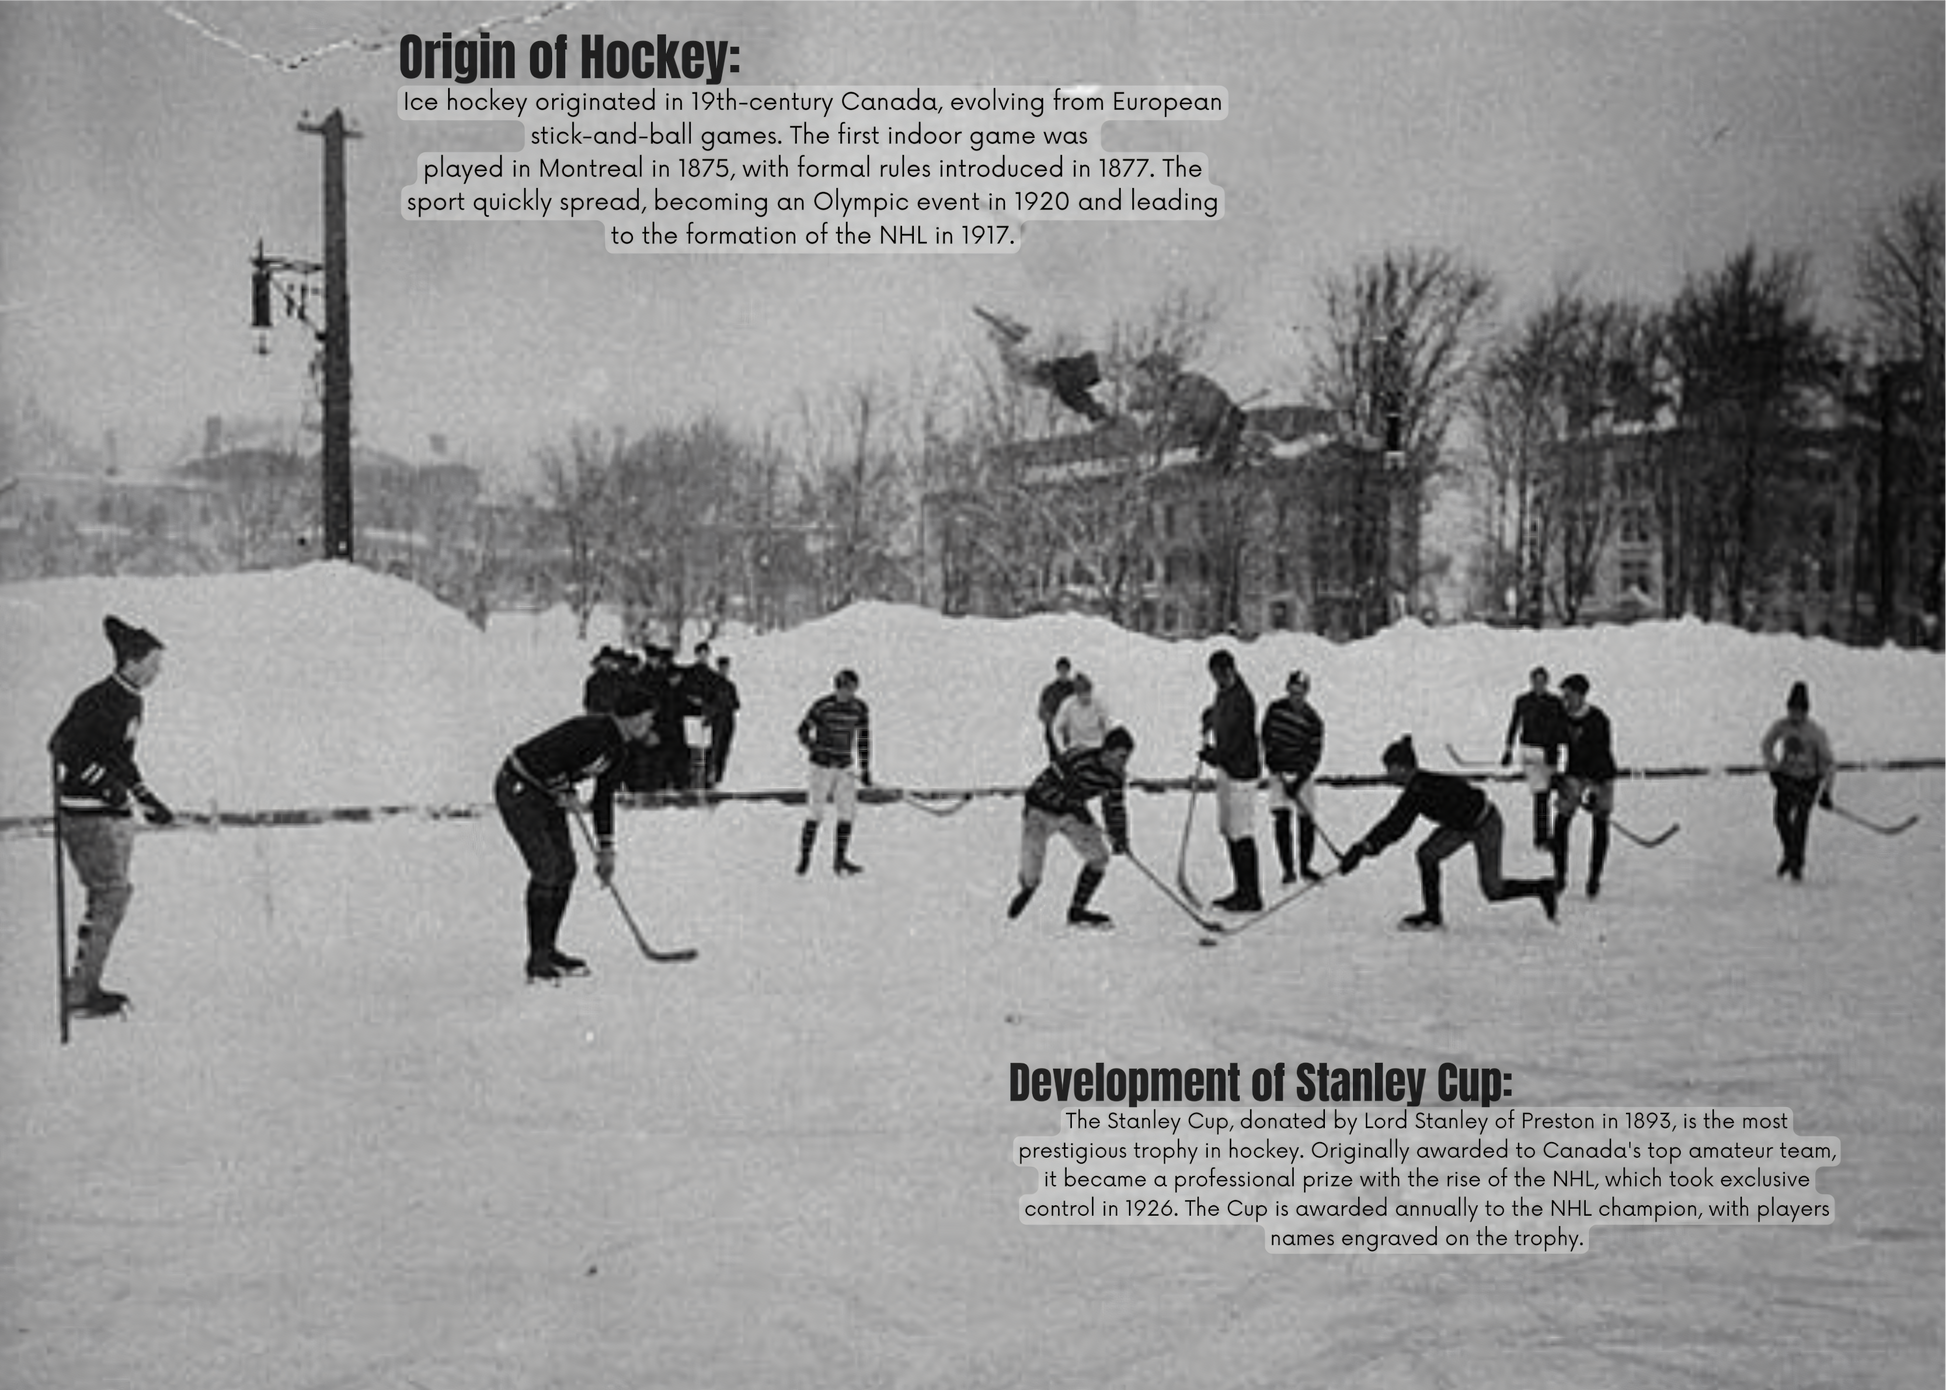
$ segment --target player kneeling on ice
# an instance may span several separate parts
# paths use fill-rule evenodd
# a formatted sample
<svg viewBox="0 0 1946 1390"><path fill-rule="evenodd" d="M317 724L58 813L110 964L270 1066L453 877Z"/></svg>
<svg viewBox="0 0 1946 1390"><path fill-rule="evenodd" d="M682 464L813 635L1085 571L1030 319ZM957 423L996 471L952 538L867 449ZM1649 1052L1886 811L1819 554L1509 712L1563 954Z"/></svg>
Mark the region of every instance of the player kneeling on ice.
<svg viewBox="0 0 1946 1390"><path fill-rule="evenodd" d="M1110 854L1128 853L1128 832L1125 802L1126 768L1135 743L1126 728L1110 729L1099 748L1080 747L1060 753L1026 791L1019 861L1019 887L1006 909L1009 920L1020 917L1042 880L1047 843L1056 833L1066 838L1084 860L1066 915L1070 926L1104 929L1114 926L1110 918L1088 906L1104 877ZM1086 803L1099 798L1107 837L1091 816Z"/></svg>
<svg viewBox="0 0 1946 1390"><path fill-rule="evenodd" d="M617 692L608 712L577 715L517 746L502 765L495 780L494 802L530 873L525 899L528 941L527 979L550 980L587 973L586 962L558 951L555 940L571 895L577 865L568 815L580 813L576 787L583 779L596 779L591 805L597 846L596 874L606 885L614 870L614 797L627 763L627 744L652 742L655 703L646 689L632 685Z"/></svg>
<svg viewBox="0 0 1946 1390"><path fill-rule="evenodd" d="M1401 920L1401 929L1431 930L1443 927L1440 862L1469 843L1474 847L1481 891L1490 903L1519 898L1538 898L1550 922L1557 916L1557 890L1552 878L1508 880L1502 874L1503 821L1485 792L1459 777L1420 770L1410 736L1395 741L1381 754L1386 778L1403 789L1391 812L1344 852L1339 872L1349 875L1365 857L1374 857L1406 834L1421 815L1432 821L1436 828L1416 852L1424 909Z"/></svg>

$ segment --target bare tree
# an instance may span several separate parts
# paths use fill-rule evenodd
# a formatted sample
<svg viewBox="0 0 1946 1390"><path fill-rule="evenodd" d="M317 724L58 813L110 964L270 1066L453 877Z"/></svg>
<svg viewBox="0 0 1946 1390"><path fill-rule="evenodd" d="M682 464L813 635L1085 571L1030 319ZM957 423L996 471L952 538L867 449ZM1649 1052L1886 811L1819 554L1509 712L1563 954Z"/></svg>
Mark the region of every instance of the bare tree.
<svg viewBox="0 0 1946 1390"><path fill-rule="evenodd" d="M1666 557L1673 555L1676 582L1669 585L1668 604L1684 604L1707 618L1719 593L1727 603L1729 621L1743 624L1757 567L1760 462L1802 410L1804 388L1824 385L1830 349L1814 318L1807 259L1800 254L1778 253L1764 259L1752 244L1734 255L1717 271L1689 278L1669 315L1668 349L1680 383L1684 448L1666 454L1667 465L1680 471L1662 491Z"/></svg>
<svg viewBox="0 0 1946 1390"><path fill-rule="evenodd" d="M566 552L566 570L561 583L577 624L577 637L585 641L589 619L606 594L608 549L612 528L611 462L626 446L619 430L607 437L597 428L576 427L564 447L543 449L538 457L543 480L543 497L557 519Z"/></svg>
<svg viewBox="0 0 1946 1390"><path fill-rule="evenodd" d="M1380 483L1359 489L1363 506L1385 509L1392 519L1389 535L1369 516L1352 533L1385 541L1354 556L1358 588L1365 596L1359 629L1366 632L1390 619L1388 599L1415 602L1419 585L1418 534L1426 480L1438 463L1447 430L1460 409L1499 296L1494 280L1450 249L1393 249L1319 283L1325 322L1312 361L1312 388L1319 402L1335 413L1351 436L1366 440L1394 471Z"/></svg>
<svg viewBox="0 0 1946 1390"><path fill-rule="evenodd" d="M1923 553L1907 569L1918 592L1908 596L1932 622L1935 641L1940 634L1942 569L1946 569L1946 542L1939 499L1946 490L1946 385L1941 382L1946 360L1946 313L1942 245L1946 240L1941 181L1937 179L1903 197L1889 217L1879 219L1859 255L1856 269L1859 294L1889 362L1881 364L1876 407L1881 430L1890 436L1896 419L1907 421L1923 475L1899 491L1924 499ZM1878 537L1882 566L1878 607L1887 619L1895 605L1889 534ZM1881 517L1896 525L1897 497L1889 465L1881 482Z"/></svg>

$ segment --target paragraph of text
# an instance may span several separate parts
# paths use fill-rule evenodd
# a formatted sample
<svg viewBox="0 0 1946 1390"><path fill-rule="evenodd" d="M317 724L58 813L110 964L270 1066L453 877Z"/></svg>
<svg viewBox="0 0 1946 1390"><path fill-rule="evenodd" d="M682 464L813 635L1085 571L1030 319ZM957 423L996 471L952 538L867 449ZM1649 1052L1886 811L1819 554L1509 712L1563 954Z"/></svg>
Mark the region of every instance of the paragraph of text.
<svg viewBox="0 0 1946 1390"><path fill-rule="evenodd" d="M1048 220L1213 221L1223 216L1223 189L1210 182L1207 156L1184 150L1109 152L1101 144L1104 123L1222 120L1229 100L1223 87L1022 87L558 88L543 86L401 86L397 114L406 121L510 120L526 128L519 151L422 154L415 181L401 190L401 216L413 221L601 221L610 252L1012 253L1027 223Z"/></svg>
<svg viewBox="0 0 1946 1390"><path fill-rule="evenodd" d="M1797 1137L1789 1109L1508 1108L1503 1110L1330 1105L1314 1109L1156 1107L1138 1112L1106 1107L1066 1108L1062 1134L1017 1138L1014 1162L1039 1173L1039 1189L1019 1199L1024 1224L1262 1224L1270 1250L1572 1253L1586 1250L1592 1225L1826 1225L1834 1219L1832 1201L1817 1190L1817 1168L1841 1162L1838 1139Z"/></svg>

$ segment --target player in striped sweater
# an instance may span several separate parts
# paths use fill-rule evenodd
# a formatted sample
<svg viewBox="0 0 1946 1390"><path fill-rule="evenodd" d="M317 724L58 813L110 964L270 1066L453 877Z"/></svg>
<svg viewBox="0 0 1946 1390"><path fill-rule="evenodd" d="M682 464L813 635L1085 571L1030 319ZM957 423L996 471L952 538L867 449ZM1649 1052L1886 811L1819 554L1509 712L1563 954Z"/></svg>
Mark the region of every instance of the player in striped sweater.
<svg viewBox="0 0 1946 1390"><path fill-rule="evenodd" d="M1112 928L1112 919L1088 906L1105 875L1109 855L1128 853L1128 831L1125 801L1126 766L1135 741L1125 728L1110 729L1099 748L1076 748L1059 754L1028 788L1025 797L1017 890L1006 911L1010 921L1021 916L1042 880L1047 844L1056 833L1069 841L1084 860L1066 916L1069 925L1098 929ZM1088 811L1088 801L1099 799L1107 837Z"/></svg>
<svg viewBox="0 0 1946 1390"><path fill-rule="evenodd" d="M1317 834L1313 777L1322 757L1325 730L1321 717L1308 700L1310 681L1304 670L1293 670L1288 677L1285 695L1268 703L1260 732L1264 761L1271 775L1269 798L1274 842L1280 860L1283 884L1292 884L1300 874L1309 883L1322 878L1311 866ZM1297 820L1296 862L1293 866L1292 816Z"/></svg>
<svg viewBox="0 0 1946 1390"><path fill-rule="evenodd" d="M833 871L840 876L858 875L863 869L848 857L859 785L871 786L871 738L868 706L857 694L860 682L857 672L847 669L836 673L833 691L815 700L799 724L796 737L809 753L810 765L806 818L801 829L797 875L807 874L825 803L833 804L835 819Z"/></svg>

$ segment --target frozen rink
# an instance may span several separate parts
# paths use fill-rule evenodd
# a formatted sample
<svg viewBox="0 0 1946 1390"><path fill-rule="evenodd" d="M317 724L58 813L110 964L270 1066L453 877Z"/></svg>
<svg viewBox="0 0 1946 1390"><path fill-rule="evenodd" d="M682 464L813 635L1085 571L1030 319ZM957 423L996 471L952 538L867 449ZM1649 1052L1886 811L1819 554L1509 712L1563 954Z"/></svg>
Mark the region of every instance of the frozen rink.
<svg viewBox="0 0 1946 1390"><path fill-rule="evenodd" d="M1020 803L994 796L942 820L893 803L864 809L854 845L864 878L830 877L828 831L810 878L791 875L799 809L767 802L623 813L618 887L657 944L699 946L695 964L649 965L585 873L562 937L595 971L558 989L521 984L520 862L491 817L145 833L136 847L136 897L108 977L137 1000L129 1020L77 1021L71 1046L56 1042L50 839L26 832L0 839L0 1383L12 1390L113 1386L334 1390L872 1386L1926 1387L1942 1375L1942 773L1850 772L1840 802L1882 820L1923 813L1911 834L1884 839L1820 813L1802 886L1777 881L1767 785L1750 775L1624 781L1617 815L1634 829L1683 828L1657 851L1616 840L1601 900L1581 896L1585 821L1558 929L1529 904L1486 907L1462 858L1448 864L1448 933L1394 932L1416 894L1410 841L1219 949L1125 864L1098 895L1120 929L1079 935L1058 924L1076 861L1057 844L1041 897L1007 925ZM1812 1230L1595 1228L1585 1255L1267 1254L1261 1228L1024 1227L1012 1139L1057 1132L1060 1107L1006 1101L1009 1062L1162 1064L1458 1060L1512 1071L1523 1104L1789 1106L1799 1134L1837 1136L1844 1162L1819 1174L1837 1219ZM1647 714L1615 715L1623 759L1660 737L1659 757L1748 757L1790 670L1809 666L1842 755L1939 757L1937 660L1775 640L1776 668L1737 667L1691 704L1745 705L1721 749L1682 746ZM1001 780L1032 764L1018 729L1053 643L1103 642L1086 660L1143 729L1194 728L1202 651L1053 623L990 630L983 647L1026 688L992 692L956 665L957 640L942 623L923 687L1009 705L1016 724L960 734L994 761L954 770ZM1497 653L1501 678L1446 727L1397 712L1434 696L1353 674L1403 634L1340 650L1306 645L1328 721L1352 729L1326 770L1371 771L1373 731L1415 727L1422 747L1491 744L1531 649L1600 658L1602 634L1561 634ZM201 636L192 595L138 586L109 600L173 644L143 740L152 783L192 810L191 751L227 732L185 716L208 698L198 670L276 670L282 637L255 633L251 660ZM846 621L734 645L740 665L789 673L753 702L797 714L841 658L866 666L888 781L929 784L890 686ZM97 589L62 620L46 588L23 585L38 622L76 634L70 668L14 667L11 710L99 674ZM1132 796L1135 851L1170 876L1186 797ZM1387 792L1326 788L1320 813L1341 843L1383 813ZM372 779L399 765L376 729L311 729ZM549 655L563 698L501 689L496 699L570 713L587 647ZM748 786L795 762L754 722ZM1899 702L1905 717L1854 728L1832 709L1853 698ZM1186 773L1164 731L1136 751L1138 776ZM1205 886L1224 878L1204 804L1190 872ZM1260 701L1289 657L1240 648ZM7 730L20 762L44 733L38 705ZM475 760L447 786L483 801L492 761ZM1628 669L1652 681L1653 631L1634 629ZM405 624L441 624L386 587ZM1494 796L1518 827L1522 793L1498 783Z"/></svg>
<svg viewBox="0 0 1946 1390"><path fill-rule="evenodd" d="M1681 815L1684 831L1653 853L1618 844L1603 899L1569 898L1557 931L1526 903L1488 910L1462 877L1450 889L1451 932L1422 938L1389 929L1413 891L1409 856L1395 852L1217 951L1124 865L1101 894L1123 926L1099 939L1054 925L1073 864L1062 858L1026 920L1003 924L1018 804L990 800L943 821L892 805L867 811L857 836L865 879L791 876L794 810L627 813L618 885L657 943L699 945L698 963L656 967L637 958L606 898L583 885L563 938L596 972L559 989L519 984L518 864L492 820L150 835L139 845L137 905L112 974L139 1007L131 1020L80 1022L67 1050L54 1042L46 839L0 846L10 925L3 942L5 1084L0 1379L19 1390L101 1385L410 1387L1198 1385L1509 1386L1932 1386L1940 1380L1942 853L1935 833L1884 841L1820 817L1805 885L1776 883L1758 784L1743 780L1655 785L1626 802L1646 821ZM1454 1057L1511 1070L1528 1104L1789 1105L1800 1133L1838 1135L1845 1161L1820 1175L1838 1218L1819 1230L1596 1228L1586 1256L1267 1255L1260 1228L1025 1228L1014 1217L1013 1136L1056 1131L1059 1107L1005 1101L1008 1062ZM1940 813L1941 780L1931 774L1857 778L1856 796ZM1137 852L1172 845L1183 796L1134 800ZM1329 798L1344 826L1379 810L1372 791Z"/></svg>

